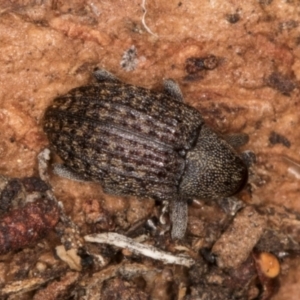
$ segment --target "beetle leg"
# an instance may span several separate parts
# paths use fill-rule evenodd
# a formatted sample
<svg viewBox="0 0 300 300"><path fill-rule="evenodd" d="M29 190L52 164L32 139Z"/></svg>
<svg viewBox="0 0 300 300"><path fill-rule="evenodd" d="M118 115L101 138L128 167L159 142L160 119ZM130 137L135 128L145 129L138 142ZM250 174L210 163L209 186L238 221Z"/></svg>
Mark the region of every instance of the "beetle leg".
<svg viewBox="0 0 300 300"><path fill-rule="evenodd" d="M180 88L178 84L172 79L167 79L163 81L164 89L164 90L166 94L167 94L176 100L182 102L184 102L184 99Z"/></svg>
<svg viewBox="0 0 300 300"><path fill-rule="evenodd" d="M238 148L246 144L249 140L249 135L244 133L238 133L234 134L230 134L226 135L223 136L224 140L226 140L228 144L229 144L234 148Z"/></svg>
<svg viewBox="0 0 300 300"><path fill-rule="evenodd" d="M231 216L235 216L238 211L245 207L245 203L237 198L232 196L232 197L221 198L217 200L217 201L219 205L226 214Z"/></svg>
<svg viewBox="0 0 300 300"><path fill-rule="evenodd" d="M93 74L97 81L100 82L106 81L107 82L115 82L113 83L121 82L120 80L111 73L107 71L104 69L99 69L95 71L94 72Z"/></svg>
<svg viewBox="0 0 300 300"><path fill-rule="evenodd" d="M178 197L173 201L171 214L172 228L171 235L172 239L181 239L184 237L186 230L187 226L188 212L188 206L186 201L180 197Z"/></svg>
<svg viewBox="0 0 300 300"><path fill-rule="evenodd" d="M240 156L244 162L246 164L248 168L251 167L255 162L256 164L256 158L255 153L249 150L247 150L245 151L240 154Z"/></svg>
<svg viewBox="0 0 300 300"><path fill-rule="evenodd" d="M80 175L76 173L69 168L63 164L54 164L53 167L53 173L61 177L76 181L81 182L86 182L87 180L87 179Z"/></svg>

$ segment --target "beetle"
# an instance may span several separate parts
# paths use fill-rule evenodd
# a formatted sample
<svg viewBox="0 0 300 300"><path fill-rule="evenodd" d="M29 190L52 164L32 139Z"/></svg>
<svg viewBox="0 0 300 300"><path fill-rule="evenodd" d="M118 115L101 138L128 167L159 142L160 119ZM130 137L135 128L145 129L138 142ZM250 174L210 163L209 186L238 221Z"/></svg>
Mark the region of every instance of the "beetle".
<svg viewBox="0 0 300 300"><path fill-rule="evenodd" d="M119 195L128 195L159 200L167 200L171 202L172 238L183 239L187 225L187 200L194 198L209 199L216 199L233 195L240 191L247 182L248 172L246 165L233 147L240 144L241 139L239 135L227 139L219 135L206 125L200 113L194 108L184 103L181 91L176 82L171 79L165 80L163 93L124 83L106 70L100 69L95 72L96 82L91 84L73 89L65 95L57 97L47 109L44 116L44 130L50 142L50 146L60 157L64 163L54 167L54 171L59 175L73 179L99 182L105 193Z"/></svg>

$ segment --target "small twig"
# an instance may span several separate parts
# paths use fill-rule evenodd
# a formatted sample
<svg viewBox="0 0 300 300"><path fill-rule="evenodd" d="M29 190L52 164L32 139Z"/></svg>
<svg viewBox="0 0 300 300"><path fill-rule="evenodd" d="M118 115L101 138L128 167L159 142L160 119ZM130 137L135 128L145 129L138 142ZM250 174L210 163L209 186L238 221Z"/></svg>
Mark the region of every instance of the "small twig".
<svg viewBox="0 0 300 300"><path fill-rule="evenodd" d="M47 170L48 168L48 163L50 160L50 150L47 148L46 148L40 152L37 157L38 159L38 169L40 178L47 183L49 183L49 175Z"/></svg>
<svg viewBox="0 0 300 300"><path fill-rule="evenodd" d="M187 267L191 267L196 262L192 258L184 256L179 256L181 255L176 256L172 254L158 249L150 245L146 245L139 243L132 239L124 236L117 233L110 232L108 233L96 234L88 235L84 237L85 241L90 242L102 243L111 245L116 246L122 248L126 248L133 252L137 254L141 254L145 256L150 257L154 259L159 260L167 264L173 264L182 265Z"/></svg>
<svg viewBox="0 0 300 300"><path fill-rule="evenodd" d="M146 2L146 0L142 0L142 4L141 5L144 13L142 17L142 23L147 32L151 34L152 35L157 37L157 35L151 31L151 29L147 26L145 21L145 17L147 13L147 10L145 6Z"/></svg>
<svg viewBox="0 0 300 300"><path fill-rule="evenodd" d="M14 294L20 293L21 298L21 294L35 290L43 285L45 285L50 281L57 278L58 277L66 271L66 267L62 267L58 269L56 269L53 273L48 276L43 276L41 273L40 276L26 279L11 281L13 282L8 282L5 286L1 286L0 293L1 300L2 299L3 299L1 296L16 295Z"/></svg>
<svg viewBox="0 0 300 300"><path fill-rule="evenodd" d="M300 164L296 162L288 157L284 155L282 157L283 161L289 165L288 172L293 175L298 179L300 179Z"/></svg>

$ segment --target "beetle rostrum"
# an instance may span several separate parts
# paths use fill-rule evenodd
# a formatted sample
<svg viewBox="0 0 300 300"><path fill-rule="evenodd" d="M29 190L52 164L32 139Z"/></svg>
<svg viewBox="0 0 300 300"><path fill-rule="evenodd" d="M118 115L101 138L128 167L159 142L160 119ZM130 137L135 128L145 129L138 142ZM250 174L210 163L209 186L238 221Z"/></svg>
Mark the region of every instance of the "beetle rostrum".
<svg viewBox="0 0 300 300"><path fill-rule="evenodd" d="M187 224L187 200L192 198L213 199L230 196L241 190L247 181L248 173L246 165L230 143L216 133L205 124L199 112L194 108L184 103L182 94L178 85L171 79L165 81L163 93L123 83L106 70L99 70L95 72L97 82L73 89L65 95L56 98L51 106L46 110L44 118L44 129L49 139L51 147L65 163L55 167L56 173L62 176L75 179L99 182L106 193L118 195L131 195L139 197L171 201L172 238L183 238Z"/></svg>

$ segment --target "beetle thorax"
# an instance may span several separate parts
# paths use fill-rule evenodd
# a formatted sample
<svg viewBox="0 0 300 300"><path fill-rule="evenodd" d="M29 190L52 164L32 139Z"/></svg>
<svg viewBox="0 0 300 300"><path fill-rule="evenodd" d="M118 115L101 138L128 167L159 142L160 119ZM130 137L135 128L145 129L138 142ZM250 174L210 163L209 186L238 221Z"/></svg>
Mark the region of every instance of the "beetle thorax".
<svg viewBox="0 0 300 300"><path fill-rule="evenodd" d="M205 125L201 129L196 145L192 150L188 152L186 159L186 166L180 186L180 194L187 197L202 199L217 199L217 198L230 196L236 193L242 189L247 180L247 168L242 160L231 146Z"/></svg>

